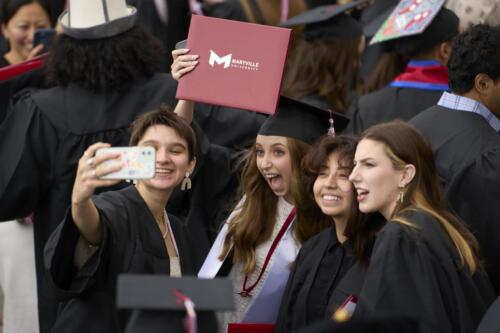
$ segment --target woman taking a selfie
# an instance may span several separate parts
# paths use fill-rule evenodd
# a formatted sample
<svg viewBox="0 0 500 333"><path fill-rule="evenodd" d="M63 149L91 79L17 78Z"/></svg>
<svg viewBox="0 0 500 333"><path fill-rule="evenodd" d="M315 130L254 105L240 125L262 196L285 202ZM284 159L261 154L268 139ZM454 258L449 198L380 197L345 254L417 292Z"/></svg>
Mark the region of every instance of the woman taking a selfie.
<svg viewBox="0 0 500 333"><path fill-rule="evenodd" d="M130 146L153 147L156 152L156 172L153 178L136 180L136 184L117 191L109 191L92 197L96 189L112 185L121 181L101 178L122 168L124 162L120 158L120 154L108 152L96 155L96 151L110 146L103 143L92 144L84 153L79 162L72 195L71 207L63 221L49 239L45 252L45 261L54 289L59 296L67 301L60 309L54 330L75 332L79 330L115 332L124 327L128 316L118 316L114 301L118 274L124 273L165 274L172 276L196 274L191 251L192 244L181 220L165 211L165 207L173 190L183 182L185 187L189 181L186 175L192 172L195 165L194 153L196 148L194 132L184 120L165 107L142 115L132 125ZM76 310L80 313L75 316L70 315Z"/></svg>
<svg viewBox="0 0 500 333"><path fill-rule="evenodd" d="M51 23L48 11L38 0L4 0L1 5L0 20L2 28L2 33L7 42L9 49L0 59L0 67L16 64L31 59L43 52L43 44L33 45L35 31L38 29L47 29L51 27Z"/></svg>
<svg viewBox="0 0 500 333"><path fill-rule="evenodd" d="M355 166L349 178L356 188L360 211L366 213L379 211L388 221L377 235L365 280L354 315L360 317L376 313L389 313L400 316L419 319L421 332L449 333L474 332L482 316L493 300L493 291L481 265L477 241L465 225L445 206L430 146L416 129L400 120L371 127L362 134L354 159Z"/></svg>

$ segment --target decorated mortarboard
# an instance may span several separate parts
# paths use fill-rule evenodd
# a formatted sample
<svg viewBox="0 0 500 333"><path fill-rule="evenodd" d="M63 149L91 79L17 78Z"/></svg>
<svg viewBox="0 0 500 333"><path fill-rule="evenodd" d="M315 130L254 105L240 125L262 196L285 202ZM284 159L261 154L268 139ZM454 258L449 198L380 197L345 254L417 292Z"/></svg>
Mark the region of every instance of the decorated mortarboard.
<svg viewBox="0 0 500 333"><path fill-rule="evenodd" d="M293 17L279 25L283 27L292 27L306 24L302 35L304 39L309 40L347 39L362 37L363 33L360 23L346 12L360 6L367 4L369 0L356 0L347 4L341 5L332 5L320 6Z"/></svg>
<svg viewBox="0 0 500 333"><path fill-rule="evenodd" d="M378 30L387 19L399 2L399 0L378 0L364 10L361 18L361 22L363 26L363 32L366 37L373 37Z"/></svg>
<svg viewBox="0 0 500 333"><path fill-rule="evenodd" d="M373 38L369 45L383 42L391 49L400 54L411 57L416 55L454 37L459 31L459 19L453 11L443 7L445 0L402 0L382 25Z"/></svg>
<svg viewBox="0 0 500 333"><path fill-rule="evenodd" d="M278 111L266 120L258 132L259 135L274 136L281 136L293 138L309 144L313 143L320 137L327 134L332 134L333 131L338 132L344 130L350 120L345 115L320 108L312 104L287 97L281 96L279 102Z"/></svg>

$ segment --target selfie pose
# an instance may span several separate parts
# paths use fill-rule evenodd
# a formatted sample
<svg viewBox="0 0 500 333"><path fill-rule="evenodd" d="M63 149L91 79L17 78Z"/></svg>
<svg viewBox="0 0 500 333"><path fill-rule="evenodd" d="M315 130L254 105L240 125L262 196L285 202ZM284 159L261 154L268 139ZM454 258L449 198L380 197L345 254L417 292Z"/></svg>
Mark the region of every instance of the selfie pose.
<svg viewBox="0 0 500 333"><path fill-rule="evenodd" d="M129 128L132 121L145 112L158 108L160 104L175 105L175 81L167 74L155 74L159 62L157 48L159 44L148 34L134 25L136 12L133 7L127 7L124 0L107 0L118 13L114 13L121 23L100 21L91 24L86 21L89 17L104 17L101 7L93 6L77 13L67 11L59 19L64 30L52 46L51 52L45 66L53 88L40 90L26 90L14 96L6 117L0 126L0 155L3 161L0 165L0 221L21 218L34 213L34 234L40 332L50 332L57 310L57 301L49 290L43 266L43 248L48 238L62 219L71 201L71 192L75 177L78 161L87 147L96 142L106 142L114 146L127 146L130 138ZM80 1L85 4L88 0L71 0L68 9L75 8ZM85 23L86 28L78 28L75 22ZM67 21L70 16L72 24Z"/></svg>
<svg viewBox="0 0 500 333"><path fill-rule="evenodd" d="M51 27L51 22L47 8L40 1L34 0L4 0L1 5L0 10L0 21L2 29L2 33L7 42L9 49L0 59L0 67L17 64L30 59L44 52L44 44L34 45L34 37L36 29L47 29Z"/></svg>
<svg viewBox="0 0 500 333"><path fill-rule="evenodd" d="M446 207L438 178L431 148L419 132L411 126L399 121L374 126L364 132L357 147L354 160L355 166L349 178L356 188L360 211L366 213L379 211L388 221L377 235L365 280L354 315L361 318L375 314L389 314L418 319L421 332L445 333L474 332L481 318L493 300L493 290L483 269L476 239L459 218Z"/></svg>
<svg viewBox="0 0 500 333"><path fill-rule="evenodd" d="M143 115L132 124L130 146L153 147L156 155L156 171L153 178L135 180L136 184L117 191L109 191L92 197L96 188L113 185L121 180L105 179L125 167L147 167L144 160L125 160L125 152L105 151L101 154L95 154L99 149L108 148L109 144L99 143L91 145L79 160L78 169L73 189L71 207L61 224L48 241L45 252L47 269L54 289L64 302L60 306L53 332L89 332L119 332L124 328L129 316L124 314L119 315L115 307L115 295L118 275L122 273L151 274L165 274L175 277L196 274L191 251L195 243L190 239L183 222L177 217L166 212L165 207L175 187L182 184L184 188L189 187L189 179L186 175L191 173L195 165L195 134L185 120L179 117L168 108L162 108ZM141 168L135 169L135 174L141 175Z"/></svg>

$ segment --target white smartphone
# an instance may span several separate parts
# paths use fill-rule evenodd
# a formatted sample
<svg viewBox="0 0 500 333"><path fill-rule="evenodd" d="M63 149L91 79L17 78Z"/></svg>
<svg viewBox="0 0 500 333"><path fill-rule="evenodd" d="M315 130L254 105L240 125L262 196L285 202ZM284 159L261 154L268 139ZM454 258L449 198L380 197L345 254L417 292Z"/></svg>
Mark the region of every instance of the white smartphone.
<svg viewBox="0 0 500 333"><path fill-rule="evenodd" d="M109 174L99 178L106 179L147 179L155 177L156 155L156 150L152 147L132 146L134 147L116 147L102 148L96 151L96 156L106 153L120 153L122 157L123 166L121 170ZM102 162L110 164L117 162L113 159Z"/></svg>

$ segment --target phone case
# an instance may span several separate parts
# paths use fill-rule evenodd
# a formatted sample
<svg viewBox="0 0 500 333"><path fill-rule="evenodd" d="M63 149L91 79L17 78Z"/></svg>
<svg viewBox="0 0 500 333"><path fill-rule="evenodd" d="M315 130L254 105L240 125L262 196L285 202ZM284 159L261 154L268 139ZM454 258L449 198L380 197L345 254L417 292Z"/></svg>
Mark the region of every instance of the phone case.
<svg viewBox="0 0 500 333"><path fill-rule="evenodd" d="M96 156L105 153L121 153L124 167L120 170L102 177L102 179L146 179L155 177L156 153L154 147L144 147L136 146L134 147L113 147L100 149L96 152ZM115 160L109 160L102 163L115 163Z"/></svg>

